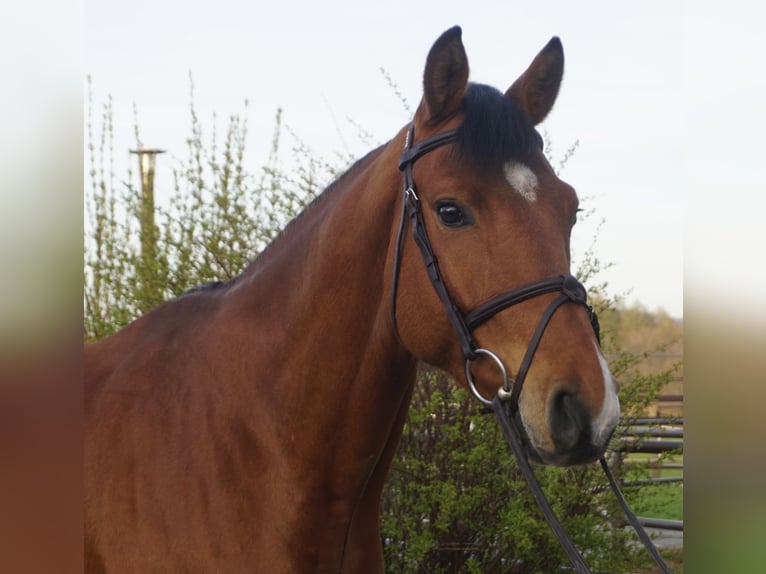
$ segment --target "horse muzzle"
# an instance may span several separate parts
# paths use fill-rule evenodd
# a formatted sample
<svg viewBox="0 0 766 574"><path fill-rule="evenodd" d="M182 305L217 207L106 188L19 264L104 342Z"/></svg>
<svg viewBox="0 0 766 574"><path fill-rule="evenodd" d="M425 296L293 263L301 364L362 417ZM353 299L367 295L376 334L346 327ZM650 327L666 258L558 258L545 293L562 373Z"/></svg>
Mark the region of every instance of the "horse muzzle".
<svg viewBox="0 0 766 574"><path fill-rule="evenodd" d="M516 415L516 423L530 459L540 463L558 466L568 466L592 463L603 455L619 420L619 404L615 397L606 396L601 412L593 418L584 404L572 393L560 390L549 399L543 425L544 429L531 428L525 421L523 399ZM542 433L542 440L538 439Z"/></svg>

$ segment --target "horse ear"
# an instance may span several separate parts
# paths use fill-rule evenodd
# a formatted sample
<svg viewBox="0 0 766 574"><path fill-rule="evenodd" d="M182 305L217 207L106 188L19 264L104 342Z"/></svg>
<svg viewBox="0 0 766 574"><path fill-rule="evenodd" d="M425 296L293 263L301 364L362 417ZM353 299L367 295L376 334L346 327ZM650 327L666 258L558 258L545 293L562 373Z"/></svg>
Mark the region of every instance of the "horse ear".
<svg viewBox="0 0 766 574"><path fill-rule="evenodd" d="M505 94L524 110L534 125L540 124L552 108L558 94L563 74L564 62L563 47L558 37L553 37L534 59L528 68L513 84Z"/></svg>
<svg viewBox="0 0 766 574"><path fill-rule="evenodd" d="M460 109L462 101L467 85L469 71L467 57L461 39L461 30L460 26L455 26L442 34L433 45L427 57L423 83L424 87L424 96L423 101L427 121L434 123L444 119Z"/></svg>

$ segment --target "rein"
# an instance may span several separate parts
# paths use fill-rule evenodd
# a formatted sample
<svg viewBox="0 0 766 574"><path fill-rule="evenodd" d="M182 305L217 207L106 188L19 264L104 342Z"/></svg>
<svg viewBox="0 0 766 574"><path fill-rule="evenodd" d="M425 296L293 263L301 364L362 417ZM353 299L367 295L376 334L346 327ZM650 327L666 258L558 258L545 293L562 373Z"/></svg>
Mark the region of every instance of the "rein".
<svg viewBox="0 0 766 574"><path fill-rule="evenodd" d="M507 442L532 493L547 522L555 534L578 574L590 574L591 570L555 515L540 486L528 461L521 435L514 418L518 412L518 403L523 383L545 330L555 311L566 302L584 306L588 312L592 328L600 345L600 329L596 313L587 303L587 290L573 275L563 275L530 283L497 296L463 315L450 296L428 236L412 173L414 161L438 147L459 141L459 130L449 130L414 144L414 123L408 129L404 150L399 161L399 168L403 173L403 199L402 212L396 240L391 296L391 318L395 334L401 343L396 317L396 304L399 272L404 241L404 230L409 218L413 236L433 287L445 310L449 321L456 334L465 362L465 375L472 394L482 403L492 408L498 419ZM545 310L533 334L514 381L510 379L502 360L492 351L479 347L472 337L472 331L502 310L532 298L551 293L560 293ZM599 460L613 491L628 520L655 562L665 574L670 574L668 567L627 503L603 455ZM494 361L502 375L503 383L492 401L481 395L475 385L470 367L480 356L486 356Z"/></svg>

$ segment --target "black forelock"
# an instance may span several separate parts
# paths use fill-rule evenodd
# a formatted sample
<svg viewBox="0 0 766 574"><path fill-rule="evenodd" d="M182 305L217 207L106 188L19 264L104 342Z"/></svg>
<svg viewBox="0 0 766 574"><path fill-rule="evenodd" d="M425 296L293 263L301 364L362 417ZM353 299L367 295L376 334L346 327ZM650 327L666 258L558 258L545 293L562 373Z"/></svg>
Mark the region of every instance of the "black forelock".
<svg viewBox="0 0 766 574"><path fill-rule="evenodd" d="M484 170L495 170L510 160L524 161L529 160L538 153L541 147L541 139L528 117L512 100L493 87L484 84L470 83L463 100L464 112L464 122L460 128L459 145L460 153L467 157L478 168Z"/></svg>

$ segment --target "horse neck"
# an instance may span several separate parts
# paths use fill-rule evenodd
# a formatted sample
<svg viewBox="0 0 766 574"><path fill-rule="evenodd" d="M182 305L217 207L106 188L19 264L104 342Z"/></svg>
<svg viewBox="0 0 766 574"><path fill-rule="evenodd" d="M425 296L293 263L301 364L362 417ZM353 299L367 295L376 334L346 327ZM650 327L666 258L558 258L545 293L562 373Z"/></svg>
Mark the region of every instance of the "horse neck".
<svg viewBox="0 0 766 574"><path fill-rule="evenodd" d="M357 444L355 448L378 450L384 446L392 426L413 379L415 360L398 344L390 319L389 289L391 259L394 248L401 182L396 166L399 148L395 142L370 154L344 175L261 255L234 286L231 296L239 301L231 306L242 321L244 311L250 310L255 349L252 357L257 369L269 377L256 383L271 399L274 413L287 409L300 414L307 427L311 424L327 448L338 428L351 428L370 445Z"/></svg>

